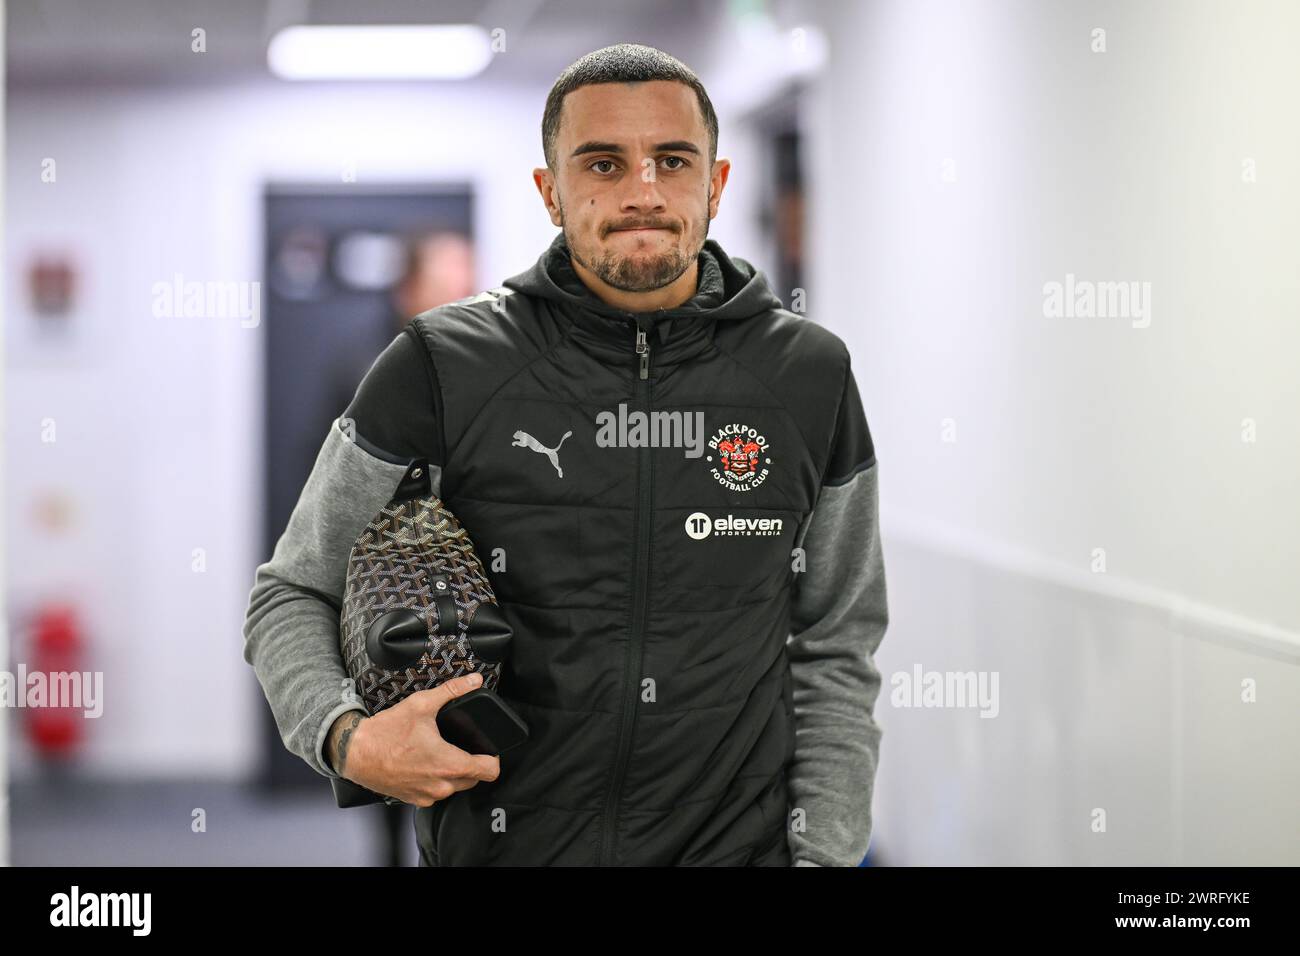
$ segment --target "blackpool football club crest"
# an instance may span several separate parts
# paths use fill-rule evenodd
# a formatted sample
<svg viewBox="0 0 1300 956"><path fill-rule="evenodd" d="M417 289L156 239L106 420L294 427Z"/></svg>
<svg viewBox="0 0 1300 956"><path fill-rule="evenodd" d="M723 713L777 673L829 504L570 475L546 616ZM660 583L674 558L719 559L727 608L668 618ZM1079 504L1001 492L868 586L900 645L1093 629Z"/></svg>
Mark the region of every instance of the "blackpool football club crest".
<svg viewBox="0 0 1300 956"><path fill-rule="evenodd" d="M719 428L709 440L708 445L713 453L705 458L710 464L712 477L729 490L742 492L753 490L767 478L771 462L769 445L765 437L756 429L742 423L730 423Z"/></svg>

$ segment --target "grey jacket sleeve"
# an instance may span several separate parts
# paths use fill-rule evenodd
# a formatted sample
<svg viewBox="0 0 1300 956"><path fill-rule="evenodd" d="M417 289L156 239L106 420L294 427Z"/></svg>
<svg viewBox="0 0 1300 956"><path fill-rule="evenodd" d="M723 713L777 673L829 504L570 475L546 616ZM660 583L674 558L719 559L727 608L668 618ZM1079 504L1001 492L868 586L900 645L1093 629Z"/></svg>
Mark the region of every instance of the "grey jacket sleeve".
<svg viewBox="0 0 1300 956"><path fill-rule="evenodd" d="M793 682L796 746L788 778L792 819L788 838L794 866L857 866L866 854L871 834L871 801L882 732L872 715L882 679L872 657L882 641L888 619L883 557L878 520L877 464L853 373L847 365L833 448L816 505L802 528L797 546L804 548L805 569L796 577L788 651Z"/></svg>
<svg viewBox="0 0 1300 956"><path fill-rule="evenodd" d="M429 426L434 417L429 371L431 361L419 337L407 329L382 352L364 378L350 406L331 425L299 499L269 561L257 567L243 626L245 660L251 664L266 696L285 746L325 777L338 777L325 759L324 748L332 722L349 710L362 710L341 658L339 626L347 561L353 543L376 513L391 499L412 457L429 457L434 494L440 494L441 466L438 441L431 440ZM383 436L384 447L367 436Z"/></svg>

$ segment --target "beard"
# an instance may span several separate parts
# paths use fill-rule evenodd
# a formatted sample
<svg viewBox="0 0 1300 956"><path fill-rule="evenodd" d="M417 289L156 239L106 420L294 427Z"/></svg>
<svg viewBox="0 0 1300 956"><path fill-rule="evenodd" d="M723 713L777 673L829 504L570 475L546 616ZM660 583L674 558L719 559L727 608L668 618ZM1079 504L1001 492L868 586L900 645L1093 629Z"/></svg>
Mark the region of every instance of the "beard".
<svg viewBox="0 0 1300 956"><path fill-rule="evenodd" d="M686 252L677 246L657 255L628 255L608 251L595 255L586 255L569 231L562 201L560 202L561 224L570 254L575 260L612 288L627 292L647 292L667 286L681 276L698 256L708 233L710 219L707 214L695 222L692 232L698 239L689 243Z"/></svg>

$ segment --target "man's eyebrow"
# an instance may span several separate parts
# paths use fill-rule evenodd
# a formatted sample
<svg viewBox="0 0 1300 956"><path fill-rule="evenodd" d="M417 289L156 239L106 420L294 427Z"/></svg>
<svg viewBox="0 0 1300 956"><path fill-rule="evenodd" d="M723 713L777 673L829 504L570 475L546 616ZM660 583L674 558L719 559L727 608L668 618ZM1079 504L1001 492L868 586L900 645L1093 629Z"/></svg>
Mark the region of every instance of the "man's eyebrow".
<svg viewBox="0 0 1300 956"><path fill-rule="evenodd" d="M606 152L621 155L626 152L620 144L610 142L594 141L589 141L582 144L572 152L571 158L594 152ZM684 140L678 140L653 144L652 152L686 152L701 156L701 151L694 143Z"/></svg>

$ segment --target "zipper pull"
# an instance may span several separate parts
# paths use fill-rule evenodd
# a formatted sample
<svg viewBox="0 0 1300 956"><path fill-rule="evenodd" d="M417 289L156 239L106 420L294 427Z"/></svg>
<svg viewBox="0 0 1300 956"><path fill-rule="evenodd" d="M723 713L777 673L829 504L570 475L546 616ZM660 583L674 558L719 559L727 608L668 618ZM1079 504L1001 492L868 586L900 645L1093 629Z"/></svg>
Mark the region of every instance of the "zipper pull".
<svg viewBox="0 0 1300 956"><path fill-rule="evenodd" d="M635 351L640 357L639 378L643 380L648 379L648 371L649 349L646 333L644 329L638 326L636 338L636 344Z"/></svg>

